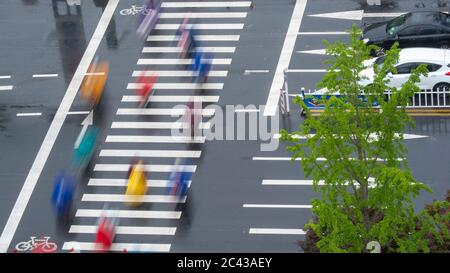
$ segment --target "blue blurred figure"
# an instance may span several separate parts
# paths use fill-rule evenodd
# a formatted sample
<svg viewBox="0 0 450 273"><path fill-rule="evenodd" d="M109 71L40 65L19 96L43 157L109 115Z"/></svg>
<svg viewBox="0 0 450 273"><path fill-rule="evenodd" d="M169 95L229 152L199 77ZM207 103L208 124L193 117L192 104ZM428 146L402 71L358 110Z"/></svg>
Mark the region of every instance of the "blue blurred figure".
<svg viewBox="0 0 450 273"><path fill-rule="evenodd" d="M207 81L207 77L211 68L212 64L211 63L213 57L212 54L209 54L200 52L196 52L194 56L193 64L191 66L191 70L195 72L196 72L196 76L194 79L195 82L200 83L204 83Z"/></svg>
<svg viewBox="0 0 450 273"><path fill-rule="evenodd" d="M170 194L176 196L180 199L182 199L187 193L189 181L191 180L192 173L185 170L185 167L180 164L182 161L181 159L177 158L174 164L174 168L169 177L169 185L168 190ZM184 160L183 165L188 161Z"/></svg>
<svg viewBox="0 0 450 273"><path fill-rule="evenodd" d="M51 198L51 202L56 215L60 219L68 219L74 196L75 190L75 177L68 173L63 171L56 177L52 194Z"/></svg>

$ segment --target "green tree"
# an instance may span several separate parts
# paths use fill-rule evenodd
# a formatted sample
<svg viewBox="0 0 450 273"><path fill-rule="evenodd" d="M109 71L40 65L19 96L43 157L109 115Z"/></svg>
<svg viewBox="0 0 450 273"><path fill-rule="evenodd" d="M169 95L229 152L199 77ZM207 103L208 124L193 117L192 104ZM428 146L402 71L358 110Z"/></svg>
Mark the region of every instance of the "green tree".
<svg viewBox="0 0 450 273"><path fill-rule="evenodd" d="M312 200L312 211L316 218L305 226L316 238L315 246L322 252L365 252L368 241L379 241L383 251L419 252L428 250L426 241L419 236L415 236L415 216L413 200L422 190L431 191L425 185L415 180L410 171L406 157L407 150L402 143L405 126L414 126L413 120L406 113L405 108L410 99L419 89L416 84L419 80L419 76L428 74L425 66L421 66L413 71L408 81L399 89L387 86L389 72L396 73L395 65L398 60L400 50L397 43L386 51L383 65L373 64L375 73L373 83L365 87L361 86L360 81L364 79L360 72L368 67L372 58L370 54L376 47L365 44L361 39L361 31L354 25L350 31L350 40L348 44L339 41L332 44L325 41L327 54L334 56L325 62L329 65L327 72L318 86L327 90L326 94L331 95L329 99L321 98L325 106L324 111L317 117L313 117L300 97L294 101L306 111L306 119L297 132L281 131L282 139L293 144L287 148L292 155L292 159L301 158L301 163L306 175L312 177L315 191L319 191L318 183L323 180L324 186L320 186L321 198ZM386 100L385 90L390 92L390 99ZM304 136L307 140L296 137L297 135ZM325 161L317 160L324 157ZM337 93L341 96L332 96Z"/></svg>

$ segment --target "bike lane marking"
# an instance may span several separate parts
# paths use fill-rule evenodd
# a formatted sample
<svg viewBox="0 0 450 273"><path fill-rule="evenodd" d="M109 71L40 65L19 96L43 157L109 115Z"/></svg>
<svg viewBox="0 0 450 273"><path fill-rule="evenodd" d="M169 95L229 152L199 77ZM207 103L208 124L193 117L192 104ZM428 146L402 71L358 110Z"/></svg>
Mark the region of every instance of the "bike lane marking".
<svg viewBox="0 0 450 273"><path fill-rule="evenodd" d="M6 224L0 237L0 253L6 253L18 227L19 223L28 204L35 187L59 133L80 86L84 76L93 58L102 39L119 2L119 0L110 0L107 5L103 13L91 39L70 83L58 109L43 141L16 201Z"/></svg>
<svg viewBox="0 0 450 273"><path fill-rule="evenodd" d="M304 12L307 4L307 0L298 0L295 5L290 22L283 45L278 63L275 72L271 87L268 96L266 104L264 111L264 116L275 116L278 106L280 94L280 88L282 87L284 79L284 69L288 68L293 51L301 24Z"/></svg>

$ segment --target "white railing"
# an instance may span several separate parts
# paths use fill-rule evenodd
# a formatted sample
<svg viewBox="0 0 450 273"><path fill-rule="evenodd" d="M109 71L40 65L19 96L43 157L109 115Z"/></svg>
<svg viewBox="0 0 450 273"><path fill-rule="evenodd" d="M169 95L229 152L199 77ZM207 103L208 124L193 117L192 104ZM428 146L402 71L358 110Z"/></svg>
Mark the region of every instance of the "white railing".
<svg viewBox="0 0 450 273"><path fill-rule="evenodd" d="M439 89L434 91L430 89L426 89L416 93L410 99L410 101L407 106L409 108L450 108L450 90L446 89ZM389 100L392 92L384 92L388 100Z"/></svg>

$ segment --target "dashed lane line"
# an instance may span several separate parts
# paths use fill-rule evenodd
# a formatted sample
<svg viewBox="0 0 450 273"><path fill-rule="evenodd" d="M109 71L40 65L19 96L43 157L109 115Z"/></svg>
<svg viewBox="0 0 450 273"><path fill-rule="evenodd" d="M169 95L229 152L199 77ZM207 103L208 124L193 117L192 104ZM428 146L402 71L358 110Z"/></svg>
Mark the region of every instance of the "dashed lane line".
<svg viewBox="0 0 450 273"><path fill-rule="evenodd" d="M280 235L304 235L305 233L305 231L301 229L283 228L250 228L249 230L249 234L253 234Z"/></svg>
<svg viewBox="0 0 450 273"><path fill-rule="evenodd" d="M45 78L54 77L58 77L58 74L33 74L32 77L35 78Z"/></svg>
<svg viewBox="0 0 450 273"><path fill-rule="evenodd" d="M0 91L9 91L13 89L13 85L8 85L4 86L0 86Z"/></svg>
<svg viewBox="0 0 450 273"><path fill-rule="evenodd" d="M10 79L11 77L11 75L0 75L0 79Z"/></svg>
<svg viewBox="0 0 450 273"><path fill-rule="evenodd" d="M40 116L43 114L40 112L37 112L33 113L18 113L15 115L19 117L30 116Z"/></svg>

